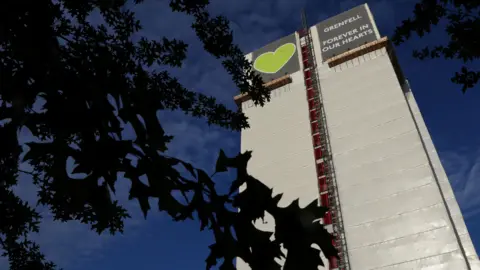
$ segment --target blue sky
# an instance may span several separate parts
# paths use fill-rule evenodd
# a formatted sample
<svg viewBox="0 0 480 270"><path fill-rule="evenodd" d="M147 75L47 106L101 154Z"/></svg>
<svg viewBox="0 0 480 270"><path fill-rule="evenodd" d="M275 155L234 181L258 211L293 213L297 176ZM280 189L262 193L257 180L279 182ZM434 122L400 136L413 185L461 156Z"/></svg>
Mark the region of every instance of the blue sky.
<svg viewBox="0 0 480 270"><path fill-rule="evenodd" d="M45 217L40 234L35 236L49 259L53 260L66 270L87 269L95 270L114 269L205 269L204 260L208 254L208 246L213 240L209 232L200 232L198 222L173 223L168 216L152 212L146 222L142 217L136 202L127 200L127 185L119 185L118 198L131 211L133 218L126 223L125 235L116 236L100 235L90 232L86 226L73 222L62 224L52 222L48 212L43 212ZM480 174L480 130L476 116L480 114L480 92L473 90L464 95L457 86L450 82L450 77L461 63L441 60L419 61L412 58L411 49L431 43L445 43L446 38L440 27L431 35L424 39L416 38L397 48L398 57L415 95L465 216L474 244L478 247L480 240L480 199L476 194L480 191L480 183L477 179ZM231 20L235 41L247 53L295 31L300 27L300 9L306 7L309 23L313 24L360 4L365 1L263 0L213 0L210 9L213 14L223 14ZM158 1L150 0L136 9L144 25L142 34L152 38L167 37L181 39L190 44L189 57L183 68L174 71L185 86L216 97L231 108L235 106L232 98L237 92L232 82L217 60L205 53L190 26L191 18L178 14L171 13L166 0ZM165 130L176 137L170 147L170 154L190 162L208 171L213 169L216 156L221 147L231 156L239 151L240 135L214 127L209 127L202 121L189 118L179 113L163 113L161 117ZM382 36L389 36L393 33L394 27L410 14L416 0L379 0L368 1ZM32 201L34 190L25 178L16 190L23 197ZM221 188L227 187L231 174L217 179ZM5 261L0 260L0 269L6 268Z"/></svg>

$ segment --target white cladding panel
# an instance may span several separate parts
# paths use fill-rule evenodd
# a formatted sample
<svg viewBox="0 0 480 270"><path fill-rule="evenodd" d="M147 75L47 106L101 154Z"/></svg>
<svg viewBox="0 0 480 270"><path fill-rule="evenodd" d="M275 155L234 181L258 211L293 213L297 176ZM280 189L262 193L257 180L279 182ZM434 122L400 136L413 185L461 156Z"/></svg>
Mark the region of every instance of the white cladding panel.
<svg viewBox="0 0 480 270"><path fill-rule="evenodd" d="M480 269L480 262L478 259L477 253L471 239L453 191L435 148L432 140L412 92L407 92L406 98L416 122L433 168L436 175L439 180L441 189L446 199L449 210L459 236L460 236L460 240L467 256L472 269Z"/></svg>
<svg viewBox="0 0 480 270"><path fill-rule="evenodd" d="M254 107L250 100L243 104L243 111L249 119L250 128L242 131L241 151L253 150L253 154L248 166L249 173L267 185L273 188L275 193L286 193L280 204L288 204L294 199L300 197L300 205L307 205L318 196L310 127L308 117L308 109L301 71L292 75L292 83L273 91L271 101L263 107Z"/></svg>
<svg viewBox="0 0 480 270"><path fill-rule="evenodd" d="M248 165L248 172L253 176L273 189L274 194L284 193L279 205L284 207L290 204L293 200L298 199L300 206L304 207L319 197L316 179L315 163L313 152L308 108L302 72L291 74L292 83L273 91L270 102L263 107L255 107L251 101L244 102L241 109L249 119L250 128L242 131L241 142L241 151L253 150L252 157ZM265 222L257 222L256 226L262 230L273 231L274 225L273 218L267 216ZM237 269L246 270L251 268L238 258L237 263Z"/></svg>
<svg viewBox="0 0 480 270"><path fill-rule="evenodd" d="M352 269L467 269L452 225L418 131L386 50L381 49L352 60L331 69L326 66L319 67L322 91L335 167L336 176L343 215L350 261ZM446 175L441 182L442 189L452 204L456 204ZM464 224L458 208L456 219L460 225ZM431 150L435 151L432 143Z"/></svg>

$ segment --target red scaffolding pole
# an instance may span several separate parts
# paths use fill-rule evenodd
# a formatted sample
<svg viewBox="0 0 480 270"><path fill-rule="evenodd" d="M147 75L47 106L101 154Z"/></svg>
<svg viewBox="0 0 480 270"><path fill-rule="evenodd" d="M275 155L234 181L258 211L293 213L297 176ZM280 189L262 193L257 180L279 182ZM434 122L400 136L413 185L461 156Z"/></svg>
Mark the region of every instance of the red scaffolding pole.
<svg viewBox="0 0 480 270"><path fill-rule="evenodd" d="M345 270L350 270L349 264L342 218L335 178L334 166L331 158L325 114L322 102L321 91L317 71L316 59L311 34L306 19L305 13L302 11L302 29L298 31L300 37L304 79L308 104L314 154L315 160L320 201L321 205L330 208L322 220L324 225L331 225L333 230L333 234L335 238L332 243L339 253L339 259L333 257L329 259L330 269Z"/></svg>

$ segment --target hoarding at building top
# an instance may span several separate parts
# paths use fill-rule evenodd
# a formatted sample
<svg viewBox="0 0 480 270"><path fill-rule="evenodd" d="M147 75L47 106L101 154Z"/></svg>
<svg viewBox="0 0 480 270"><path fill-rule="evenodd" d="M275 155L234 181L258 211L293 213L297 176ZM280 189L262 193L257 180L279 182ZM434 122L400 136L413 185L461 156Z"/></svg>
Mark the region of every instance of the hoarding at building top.
<svg viewBox="0 0 480 270"><path fill-rule="evenodd" d="M268 82L281 77L285 75L294 73L300 70L300 66L298 58L296 37L295 33L290 35L269 44L256 51L252 52L253 68L261 75L264 82Z"/></svg>
<svg viewBox="0 0 480 270"><path fill-rule="evenodd" d="M345 52L356 48L360 46L378 39L374 29L375 24L369 15L368 8L366 5L361 5L321 22L316 25L320 42L322 60L325 61L332 57L336 56Z"/></svg>

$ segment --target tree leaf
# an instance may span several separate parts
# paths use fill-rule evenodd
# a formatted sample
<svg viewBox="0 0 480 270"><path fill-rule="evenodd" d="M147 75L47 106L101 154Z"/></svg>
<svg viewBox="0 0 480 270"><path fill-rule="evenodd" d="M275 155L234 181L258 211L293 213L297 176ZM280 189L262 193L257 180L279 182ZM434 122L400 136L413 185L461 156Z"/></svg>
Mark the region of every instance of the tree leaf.
<svg viewBox="0 0 480 270"><path fill-rule="evenodd" d="M150 206L148 198L149 198L149 187L144 184L137 178L133 178L132 181L132 185L130 191L129 200L136 198L138 199L140 206L141 209L145 219L146 219L148 211L151 209Z"/></svg>
<svg viewBox="0 0 480 270"><path fill-rule="evenodd" d="M219 152L219 156L216 163L216 172L224 172L228 170L229 160L227 156L225 154L223 150L220 150Z"/></svg>
<svg viewBox="0 0 480 270"><path fill-rule="evenodd" d="M197 178L197 176L195 172L195 170L191 164L186 162L180 161L181 163L194 178Z"/></svg>

